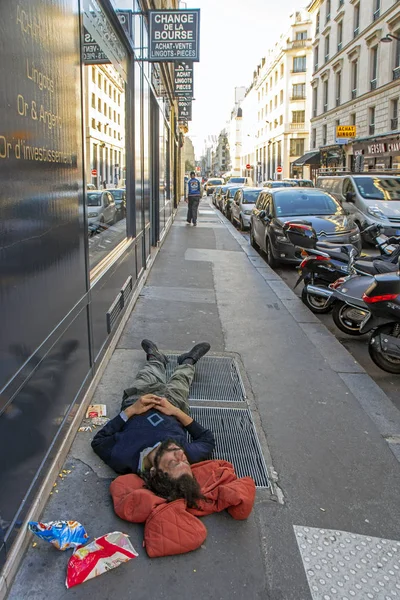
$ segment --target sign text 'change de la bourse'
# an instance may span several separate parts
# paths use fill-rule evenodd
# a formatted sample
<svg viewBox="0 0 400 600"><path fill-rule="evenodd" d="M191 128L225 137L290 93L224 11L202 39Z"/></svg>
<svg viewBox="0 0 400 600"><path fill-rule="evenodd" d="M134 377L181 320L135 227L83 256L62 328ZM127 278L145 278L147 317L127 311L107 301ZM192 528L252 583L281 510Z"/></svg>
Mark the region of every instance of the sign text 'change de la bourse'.
<svg viewBox="0 0 400 600"><path fill-rule="evenodd" d="M196 62L199 62L199 37L200 9L185 9L181 10L171 10L149 11L149 60L158 62L162 61L169 62L185 59Z"/></svg>

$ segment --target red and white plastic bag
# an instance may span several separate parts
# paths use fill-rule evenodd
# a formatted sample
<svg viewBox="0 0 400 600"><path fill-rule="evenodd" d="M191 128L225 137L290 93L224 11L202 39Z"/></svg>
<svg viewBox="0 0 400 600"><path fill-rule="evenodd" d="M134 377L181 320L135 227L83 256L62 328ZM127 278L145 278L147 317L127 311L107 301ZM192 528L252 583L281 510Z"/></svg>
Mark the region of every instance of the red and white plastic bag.
<svg viewBox="0 0 400 600"><path fill-rule="evenodd" d="M68 588L75 586L115 568L128 561L138 556L127 535L120 532L113 532L95 539L90 543L77 549L70 558L67 569L66 586Z"/></svg>

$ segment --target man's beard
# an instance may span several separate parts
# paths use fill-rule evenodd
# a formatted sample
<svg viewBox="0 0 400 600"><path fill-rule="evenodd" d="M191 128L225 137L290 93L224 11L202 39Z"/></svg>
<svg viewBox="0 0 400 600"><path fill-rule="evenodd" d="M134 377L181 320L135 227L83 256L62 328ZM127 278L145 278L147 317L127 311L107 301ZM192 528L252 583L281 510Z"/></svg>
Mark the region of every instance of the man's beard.
<svg viewBox="0 0 400 600"><path fill-rule="evenodd" d="M152 491L158 496L164 498L169 502L179 499L185 498L188 508L198 508L197 501L205 499L203 495L199 484L196 479L188 474L181 475L179 478L173 479L166 473L160 470L142 473L142 477L146 483L146 487Z"/></svg>

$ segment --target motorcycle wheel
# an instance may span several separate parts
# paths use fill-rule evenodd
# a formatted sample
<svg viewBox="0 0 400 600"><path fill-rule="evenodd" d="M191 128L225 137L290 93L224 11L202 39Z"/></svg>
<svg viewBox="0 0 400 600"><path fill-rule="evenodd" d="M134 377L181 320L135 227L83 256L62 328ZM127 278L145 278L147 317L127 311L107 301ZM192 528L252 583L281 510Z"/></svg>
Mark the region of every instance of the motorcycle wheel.
<svg viewBox="0 0 400 600"><path fill-rule="evenodd" d="M357 309L342 302L335 302L332 313L332 317L336 327L348 335L355 336L364 335L360 333L360 327L365 317L365 312Z"/></svg>
<svg viewBox="0 0 400 600"><path fill-rule="evenodd" d="M305 285L302 290L301 297L303 302L313 313L318 314L326 314L332 310L332 306L326 306L326 299L309 294L306 289Z"/></svg>
<svg viewBox="0 0 400 600"><path fill-rule="evenodd" d="M370 340L368 349L371 358L378 367L387 372L394 374L400 374L400 359L388 356L387 354L379 352L371 343L372 339L376 336L382 334L388 334L400 338L400 324L388 324L377 328L373 333Z"/></svg>

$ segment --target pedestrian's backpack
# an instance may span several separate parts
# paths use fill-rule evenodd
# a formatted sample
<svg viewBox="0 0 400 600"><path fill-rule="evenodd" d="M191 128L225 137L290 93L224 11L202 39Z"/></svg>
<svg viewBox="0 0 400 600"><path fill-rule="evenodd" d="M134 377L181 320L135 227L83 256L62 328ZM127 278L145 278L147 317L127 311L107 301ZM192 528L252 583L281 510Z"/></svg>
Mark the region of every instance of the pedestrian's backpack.
<svg viewBox="0 0 400 600"><path fill-rule="evenodd" d="M195 178L188 180L188 185L189 189L188 191L189 195L199 195L200 193L200 185L199 181Z"/></svg>

